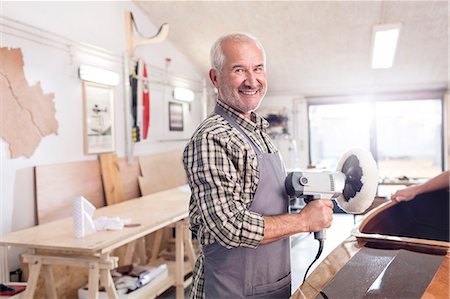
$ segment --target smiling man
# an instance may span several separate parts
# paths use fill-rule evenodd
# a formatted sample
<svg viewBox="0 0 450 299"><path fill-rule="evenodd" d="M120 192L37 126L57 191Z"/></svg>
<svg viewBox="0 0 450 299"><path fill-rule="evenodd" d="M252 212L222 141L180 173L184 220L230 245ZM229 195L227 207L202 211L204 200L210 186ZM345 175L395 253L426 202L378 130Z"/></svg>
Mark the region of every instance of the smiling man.
<svg viewBox="0 0 450 299"><path fill-rule="evenodd" d="M289 236L301 232L318 231L331 225L333 203L328 200L315 200L308 204L299 214L288 214L288 199L284 189L285 170L278 152L265 132L268 122L254 112L259 106L267 90L265 52L259 41L247 34L238 33L225 36L217 40L211 48L211 62L210 79L218 91L215 111L200 125L185 148L183 160L192 194L190 202L190 228L202 246L202 251L196 262L190 298L288 298L291 294L290 253Z"/></svg>

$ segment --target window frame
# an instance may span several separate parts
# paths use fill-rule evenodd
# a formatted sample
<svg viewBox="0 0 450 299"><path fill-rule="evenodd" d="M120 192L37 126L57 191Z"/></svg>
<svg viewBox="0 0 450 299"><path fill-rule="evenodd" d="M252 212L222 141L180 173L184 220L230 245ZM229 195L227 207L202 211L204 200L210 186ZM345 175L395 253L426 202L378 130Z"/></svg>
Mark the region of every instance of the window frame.
<svg viewBox="0 0 450 299"><path fill-rule="evenodd" d="M445 125L445 90L439 90L437 91L430 91L410 93L389 93L370 95L363 94L361 95L324 97L313 97L307 98L307 119L308 141L308 161L311 166L312 162L311 131L310 106L347 104L356 104L366 100L372 107L374 114L369 127L369 143L370 151L378 165L377 135L376 132L376 112L375 106L377 102L402 101L429 100L439 100L441 108L441 129L440 127L441 142L440 146L441 150L441 171L444 171L445 167Z"/></svg>

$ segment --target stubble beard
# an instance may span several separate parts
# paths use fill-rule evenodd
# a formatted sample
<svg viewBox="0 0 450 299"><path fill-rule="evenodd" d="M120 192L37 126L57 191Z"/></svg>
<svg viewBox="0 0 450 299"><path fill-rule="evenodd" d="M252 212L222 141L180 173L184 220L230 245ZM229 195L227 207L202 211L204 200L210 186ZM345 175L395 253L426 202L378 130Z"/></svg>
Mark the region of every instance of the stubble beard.
<svg viewBox="0 0 450 299"><path fill-rule="evenodd" d="M219 99L230 106L242 113L249 113L255 111L260 105L266 93L266 89L261 86L258 91L259 95L258 103L254 103L254 101L247 102L239 96L238 91L232 88L228 85L224 85L219 91Z"/></svg>

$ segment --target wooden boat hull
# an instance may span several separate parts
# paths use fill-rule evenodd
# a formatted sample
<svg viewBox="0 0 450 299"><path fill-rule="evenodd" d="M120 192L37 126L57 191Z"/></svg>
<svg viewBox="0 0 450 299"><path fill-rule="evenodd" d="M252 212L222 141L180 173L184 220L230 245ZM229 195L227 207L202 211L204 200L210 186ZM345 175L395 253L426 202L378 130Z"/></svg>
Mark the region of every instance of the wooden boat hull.
<svg viewBox="0 0 450 299"><path fill-rule="evenodd" d="M352 235L327 256L293 295L291 298L449 298L449 264L450 259L449 226L449 193L445 189L436 193L426 194L412 201L403 203L389 202L380 206L366 215L360 224L353 230Z"/></svg>

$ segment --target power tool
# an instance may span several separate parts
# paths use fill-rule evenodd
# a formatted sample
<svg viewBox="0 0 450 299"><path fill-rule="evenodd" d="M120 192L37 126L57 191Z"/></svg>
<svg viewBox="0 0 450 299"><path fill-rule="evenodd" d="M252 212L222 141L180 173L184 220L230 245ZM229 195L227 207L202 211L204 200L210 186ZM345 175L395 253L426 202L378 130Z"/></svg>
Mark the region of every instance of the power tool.
<svg viewBox="0 0 450 299"><path fill-rule="evenodd" d="M347 213L357 214L362 213L372 204L376 193L378 182L378 171L377 166L370 152L359 148L355 148L347 151L341 158L338 163L335 171L325 171L321 172L313 171L301 171L289 173L285 180L285 188L288 195L292 198L303 198L306 203L316 199L335 199L339 207ZM314 233L316 239L325 239L325 231L322 231Z"/></svg>
<svg viewBox="0 0 450 299"><path fill-rule="evenodd" d="M305 171L293 172L289 173L285 180L285 189L290 198L303 198L307 204L311 201L317 199L334 199L340 208L346 212L356 214L363 213L372 203L375 197L378 184L378 168L370 152L359 148L355 148L347 151L341 158L338 163L335 171L325 171L321 172ZM325 229L318 232L314 232L314 237L319 241L319 246L317 254L315 258L306 270L303 280L304 282L312 265L319 259L323 249L325 237Z"/></svg>

